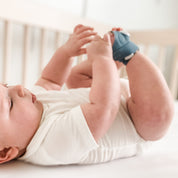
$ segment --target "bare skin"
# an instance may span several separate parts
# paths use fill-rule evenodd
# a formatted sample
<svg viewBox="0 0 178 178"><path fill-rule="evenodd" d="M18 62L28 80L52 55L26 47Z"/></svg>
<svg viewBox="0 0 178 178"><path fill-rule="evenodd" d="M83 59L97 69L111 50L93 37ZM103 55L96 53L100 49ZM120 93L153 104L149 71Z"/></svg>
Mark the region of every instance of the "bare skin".
<svg viewBox="0 0 178 178"><path fill-rule="evenodd" d="M9 161L20 156L25 152L26 148L33 137L39 125L43 111L43 106L36 98L32 93L20 85L14 86L7 86L0 84L0 93L1 97L0 104L0 122L1 120L0 129L0 163L4 163ZM94 35L96 35L96 32L94 32L92 27L80 25L77 25L74 30L69 39L63 46L57 49L57 50L43 71L41 76L35 84L38 85L48 90L60 90L62 86L66 80L70 72L72 65L73 57L86 53L86 49L82 46L92 41Z"/></svg>
<svg viewBox="0 0 178 178"><path fill-rule="evenodd" d="M112 51L113 35L105 34L103 39L95 33L91 27L81 25L77 25L74 29L73 33L65 44L57 50L43 71L41 76L36 84L48 90L60 90L63 84L67 82L69 88L86 87L91 87L90 96L90 102L81 105L82 110L86 120L96 142L107 132L114 120L119 107L120 96L121 90L117 68L119 68L123 65L117 61L116 64L112 58ZM145 56L138 51L127 65L127 70L131 95L127 103L129 112L138 133L146 140L156 140L162 137L166 132L172 119L173 113L173 101L166 83L162 75L155 65ZM21 86L8 87L0 85L1 103L0 107L1 111L0 140L0 163L4 163L18 157L23 154L25 150L38 128L43 110L41 103L35 99L35 96ZM89 59L72 68L73 57L87 53ZM82 47L89 42L90 44L87 49Z"/></svg>
<svg viewBox="0 0 178 178"><path fill-rule="evenodd" d="M157 140L164 136L169 127L172 120L173 114L173 110L174 106L173 104L173 100L168 87L166 83L164 78L158 68L152 63L150 59L139 52L137 52L126 67L129 83L129 88L131 95L131 97L127 99L127 104L130 115L134 123L136 129L140 136L146 140ZM67 83L69 88L90 87L93 79L92 75L92 66L90 62L86 60L79 65L74 67L68 79ZM116 64L118 69L124 65L117 61ZM114 37L113 33L109 33L111 37L111 42L113 45ZM115 28L112 30L116 30L120 31L121 30Z"/></svg>

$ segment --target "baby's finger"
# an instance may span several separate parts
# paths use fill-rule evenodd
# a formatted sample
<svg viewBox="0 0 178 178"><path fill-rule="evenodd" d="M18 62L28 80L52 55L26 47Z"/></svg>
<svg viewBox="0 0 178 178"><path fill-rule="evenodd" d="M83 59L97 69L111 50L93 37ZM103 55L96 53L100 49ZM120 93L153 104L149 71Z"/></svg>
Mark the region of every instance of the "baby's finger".
<svg viewBox="0 0 178 178"><path fill-rule="evenodd" d="M79 40L80 39L92 36L94 36L98 33L97 32L91 31L84 31L84 32L78 35Z"/></svg>
<svg viewBox="0 0 178 178"><path fill-rule="evenodd" d="M82 46L87 44L93 41L94 37L90 37L92 36L89 37L80 39L77 43L78 48L81 48Z"/></svg>
<svg viewBox="0 0 178 178"><path fill-rule="evenodd" d="M111 31L122 31L124 29L120 27L115 27L111 29L113 30Z"/></svg>
<svg viewBox="0 0 178 178"><path fill-rule="evenodd" d="M93 27L87 26L82 26L76 30L77 35L78 34L88 30L91 31L95 30L94 29Z"/></svg>
<svg viewBox="0 0 178 178"><path fill-rule="evenodd" d="M102 39L99 35L95 35L93 39L95 41Z"/></svg>
<svg viewBox="0 0 178 178"><path fill-rule="evenodd" d="M86 48L81 48L78 54L79 55L86 54L87 52Z"/></svg>
<svg viewBox="0 0 178 178"><path fill-rule="evenodd" d="M126 30L122 30L124 29L120 27L117 28L116 27L112 28L112 31L118 31L122 32L122 33L127 35L130 36L130 35Z"/></svg>
<svg viewBox="0 0 178 178"><path fill-rule="evenodd" d="M79 25L75 26L73 32L75 32L84 25L80 24L77 24Z"/></svg>

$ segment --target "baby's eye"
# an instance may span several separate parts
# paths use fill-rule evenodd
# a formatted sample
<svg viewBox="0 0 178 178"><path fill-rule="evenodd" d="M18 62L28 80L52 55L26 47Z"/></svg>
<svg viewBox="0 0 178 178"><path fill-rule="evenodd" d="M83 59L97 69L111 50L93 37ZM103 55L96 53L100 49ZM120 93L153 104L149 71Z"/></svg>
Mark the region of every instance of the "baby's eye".
<svg viewBox="0 0 178 178"><path fill-rule="evenodd" d="M10 111L13 107L13 100L11 98L10 103Z"/></svg>
<svg viewBox="0 0 178 178"><path fill-rule="evenodd" d="M13 107L13 100L9 97L8 96L9 107L9 111L11 111Z"/></svg>

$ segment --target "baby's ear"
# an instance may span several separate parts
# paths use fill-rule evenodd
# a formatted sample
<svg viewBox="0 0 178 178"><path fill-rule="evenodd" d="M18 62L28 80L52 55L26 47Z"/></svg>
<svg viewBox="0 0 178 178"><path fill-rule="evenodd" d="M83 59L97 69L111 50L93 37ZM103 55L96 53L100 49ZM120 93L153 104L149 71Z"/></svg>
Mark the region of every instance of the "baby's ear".
<svg viewBox="0 0 178 178"><path fill-rule="evenodd" d="M7 162L17 157L18 153L19 153L19 149L15 147L11 147L7 148L4 148L4 149L0 151L0 164L3 163Z"/></svg>

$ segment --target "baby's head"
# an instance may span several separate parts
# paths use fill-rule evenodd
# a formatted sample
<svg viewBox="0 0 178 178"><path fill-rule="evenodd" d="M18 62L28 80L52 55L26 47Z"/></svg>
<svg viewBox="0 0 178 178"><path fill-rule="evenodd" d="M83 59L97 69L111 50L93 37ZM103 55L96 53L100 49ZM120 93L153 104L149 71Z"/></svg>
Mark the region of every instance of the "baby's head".
<svg viewBox="0 0 178 178"><path fill-rule="evenodd" d="M20 156L24 153L27 146L38 128L41 118L43 108L42 105L31 92L24 88L20 85L14 86L9 86L0 84L0 163L6 162L16 158Z"/></svg>

